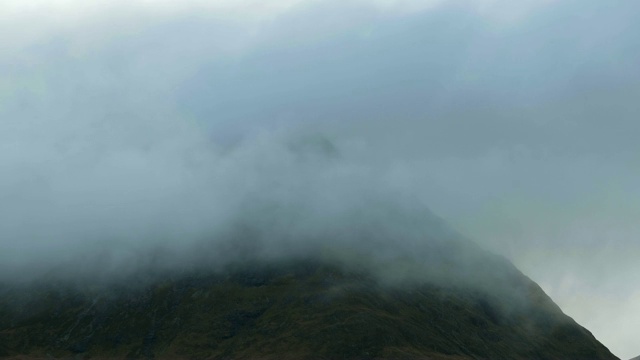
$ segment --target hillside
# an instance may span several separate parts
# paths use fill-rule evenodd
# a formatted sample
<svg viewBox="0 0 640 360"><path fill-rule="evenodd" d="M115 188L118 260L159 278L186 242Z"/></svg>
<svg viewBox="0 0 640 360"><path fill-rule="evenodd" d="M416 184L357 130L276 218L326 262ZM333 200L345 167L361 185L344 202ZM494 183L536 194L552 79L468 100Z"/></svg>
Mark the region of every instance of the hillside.
<svg viewBox="0 0 640 360"><path fill-rule="evenodd" d="M396 284L382 283L363 269L347 268L330 263L307 260L266 265L240 266L222 273L195 272L153 282L138 288L113 288L70 287L61 284L32 287L4 286L1 293L0 322L0 356L11 358L41 358L77 356L81 358L185 358L358 359L392 358L405 359L617 359L586 330L562 313L535 283L506 264L502 271L509 273L507 287L522 294L511 297L488 292L481 287L460 287L435 282Z"/></svg>

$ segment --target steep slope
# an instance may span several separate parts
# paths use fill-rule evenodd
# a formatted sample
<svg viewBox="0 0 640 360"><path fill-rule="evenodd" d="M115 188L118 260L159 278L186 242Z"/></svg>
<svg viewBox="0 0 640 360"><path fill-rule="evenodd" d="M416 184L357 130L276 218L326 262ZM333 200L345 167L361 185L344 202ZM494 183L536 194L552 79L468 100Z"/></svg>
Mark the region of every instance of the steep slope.
<svg viewBox="0 0 640 360"><path fill-rule="evenodd" d="M194 273L152 283L137 289L81 289L50 285L37 288L2 288L0 314L0 356L38 358L80 356L87 358L303 358L486 359L612 359L616 358L587 331L561 312L536 284L506 264L502 269L512 296L490 291L491 287L470 287L431 282L395 284L382 282L368 270L349 268L331 263L308 260L248 267L241 266L223 273Z"/></svg>

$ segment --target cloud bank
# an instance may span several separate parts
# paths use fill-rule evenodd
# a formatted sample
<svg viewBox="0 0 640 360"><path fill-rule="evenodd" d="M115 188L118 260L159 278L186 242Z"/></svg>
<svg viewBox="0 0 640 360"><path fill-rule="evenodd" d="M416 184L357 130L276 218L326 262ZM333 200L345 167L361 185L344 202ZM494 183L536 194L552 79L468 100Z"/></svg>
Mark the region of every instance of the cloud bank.
<svg viewBox="0 0 640 360"><path fill-rule="evenodd" d="M68 1L4 2L0 6L0 268L8 278L55 269L76 271L66 265L81 259L102 259L101 268L119 271L153 249L185 254L248 217L291 232L289 240L300 234L337 234L358 220L364 229L392 216L380 210L382 202L409 215L430 208L467 235L509 258L541 285L569 313L621 357L636 356L634 330L639 326L637 265L638 241L638 113L640 49L633 37L640 30L634 20L639 4L590 1L482 1L272 1L102 2ZM413 249L425 229L398 215L386 230L412 240L392 246ZM287 239L276 246L296 250Z"/></svg>

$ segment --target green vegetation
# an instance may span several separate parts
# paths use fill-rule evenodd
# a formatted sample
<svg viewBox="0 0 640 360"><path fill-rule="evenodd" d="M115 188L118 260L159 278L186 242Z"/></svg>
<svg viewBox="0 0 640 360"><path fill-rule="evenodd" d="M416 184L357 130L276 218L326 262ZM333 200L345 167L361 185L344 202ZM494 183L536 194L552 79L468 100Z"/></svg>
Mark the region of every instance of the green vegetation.
<svg viewBox="0 0 640 360"><path fill-rule="evenodd" d="M0 311L0 356L11 357L151 358L218 359L247 358L298 359L373 359L377 358L416 359L616 359L613 355L588 332L562 313L534 282L520 275L518 288L527 290L526 301L514 303L479 289L458 288L441 284L383 285L363 271L349 271L341 267L311 262L298 262L211 274L193 274L148 285L135 290L81 290L54 286L24 289L3 289Z"/></svg>

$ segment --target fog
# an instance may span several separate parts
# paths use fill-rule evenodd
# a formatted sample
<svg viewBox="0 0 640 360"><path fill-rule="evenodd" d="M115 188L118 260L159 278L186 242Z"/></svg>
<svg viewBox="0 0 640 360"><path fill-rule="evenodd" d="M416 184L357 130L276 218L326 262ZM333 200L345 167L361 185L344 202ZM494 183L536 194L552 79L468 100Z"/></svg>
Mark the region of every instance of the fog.
<svg viewBox="0 0 640 360"><path fill-rule="evenodd" d="M271 1L101 2L59 1L25 2L9 0L0 4L0 263L2 280L27 278L48 273L114 276L146 266L180 267L192 261L225 262L249 246L263 257L286 256L336 248L364 250L382 257L425 251L425 238L446 237L433 211L466 236L510 260L545 289L559 305L622 359L638 355L636 330L640 324L640 283L638 279L640 178L638 134L640 107L640 45L633 39L640 30L634 18L640 6L632 1L480 1ZM261 241L234 249L230 237L244 230Z"/></svg>

